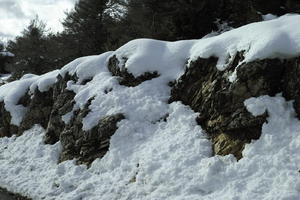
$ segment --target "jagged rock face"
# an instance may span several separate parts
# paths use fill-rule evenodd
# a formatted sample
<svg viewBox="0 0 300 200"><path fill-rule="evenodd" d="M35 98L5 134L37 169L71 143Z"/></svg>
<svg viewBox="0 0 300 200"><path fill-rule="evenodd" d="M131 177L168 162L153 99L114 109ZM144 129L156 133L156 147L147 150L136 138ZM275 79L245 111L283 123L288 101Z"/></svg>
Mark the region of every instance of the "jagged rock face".
<svg viewBox="0 0 300 200"><path fill-rule="evenodd" d="M120 68L119 65L120 61L115 57L117 56L113 56L113 57L109 59L108 68L110 72L111 72L113 76L118 76L119 78L118 80L120 85L124 85L129 87L133 87L138 85L143 82L147 80L150 80L159 76L160 75L156 72L147 72L141 76L135 77L130 73L127 70L124 66ZM125 65L127 59L125 58L123 59L125 60L124 65Z"/></svg>
<svg viewBox="0 0 300 200"><path fill-rule="evenodd" d="M110 137L114 134L117 129L117 123L125 118L123 114L119 114L103 117L99 122L97 126L88 131L82 131L82 119L87 115L89 111L87 106L81 110L76 113L74 118L71 123L67 125L63 131L60 136L60 140L63 147L62 153L60 157L60 161L69 160L76 157L79 164L85 164L89 165L97 158L103 157L108 150L109 146Z"/></svg>
<svg viewBox="0 0 300 200"><path fill-rule="evenodd" d="M11 120L11 116L9 112L7 110L6 112L5 106L3 102L0 102L0 137L9 137L16 133L17 133L18 127L15 126L10 124Z"/></svg>
<svg viewBox="0 0 300 200"><path fill-rule="evenodd" d="M49 144L53 144L59 141L60 135L63 130L65 125L61 117L71 111L72 111L74 103L74 99L75 93L66 89L68 80L74 80L77 78L66 75L65 77L61 77L59 74L57 83L54 85L53 92L53 105L51 111L50 118L49 118L45 136L45 143Z"/></svg>
<svg viewBox="0 0 300 200"><path fill-rule="evenodd" d="M284 78L282 82L282 86L283 88L282 93L283 91L283 96L288 100L293 100L294 102L294 108L298 116L299 119L300 117L300 58L297 58L290 60L287 65Z"/></svg>
<svg viewBox="0 0 300 200"><path fill-rule="evenodd" d="M123 114L117 114L103 117L95 127L88 131L83 131L82 126L82 119L90 112L89 105L93 99L89 100L83 109L74 110L73 117L67 125L62 119L62 116L72 111L75 103L74 99L75 93L67 89L67 81L77 81L77 77L66 74L63 78L60 74L57 78L57 81L50 90L41 93L37 88L31 96L28 91L19 101L18 104L28 108L28 111L25 115L19 127L11 125L11 116L9 112L5 110L4 103L0 101L0 137L11 136L14 134L21 135L25 130L30 129L33 125L38 124L42 125L46 130L45 137L44 139L46 144L53 144L60 141L63 149L60 156L60 161L63 161L76 158L78 163L90 165L96 158L100 158L104 156L108 150L110 141L110 137L114 134L117 129L117 123L121 120L125 118ZM82 84L86 84L85 80Z"/></svg>
<svg viewBox="0 0 300 200"><path fill-rule="evenodd" d="M18 129L18 135L21 135L24 131L29 129L33 127L32 126L36 124L40 124L43 128L47 128L48 123L53 104L53 91L51 88L49 91L45 92L41 92L37 89L36 89L33 96L31 97L27 94L21 99L22 101L18 103L28 107L28 111L24 117L24 119L21 123L20 127Z"/></svg>
<svg viewBox="0 0 300 200"><path fill-rule="evenodd" d="M237 69L237 80L232 83L227 78L235 69L242 56L237 55L235 59L225 71L218 71L216 67L217 59L213 58L205 59L200 58L196 61L190 64L186 70L184 75L177 81L172 90L170 102L179 100L188 105L194 110L200 113L197 121L207 132L212 139L213 143L213 149L216 154L222 155L233 154L239 159L242 155L241 153L245 144L250 142L253 139L259 139L262 125L266 120L266 114L254 118L245 108L244 101L251 97L257 97L263 95L268 95L273 96L278 93L283 91L286 96L290 95L290 98L296 98L299 94L299 82L297 76L297 72L299 75L299 64L297 59L286 61L281 61L277 59L269 59L242 64ZM296 109L298 104L296 100ZM281 83L286 82L286 84Z"/></svg>
<svg viewBox="0 0 300 200"><path fill-rule="evenodd" d="M82 126L82 119L90 112L89 107L90 104L93 99L89 100L83 109L74 110L73 116L69 123L65 124L62 119L62 116L72 111L75 103L74 100L75 93L66 89L68 80L78 81L76 76L69 76L68 74L64 77L59 76L53 90L53 97L54 101L45 135L45 143L53 144L59 141L61 142L63 150L60 156L60 161L70 160L75 158L79 164L91 164L96 158L100 158L104 156L108 150L110 137L112 136L117 129L117 122L125 118L122 114L118 114L105 117L99 121L97 126L88 131L83 131ZM86 82L81 83L86 85Z"/></svg>

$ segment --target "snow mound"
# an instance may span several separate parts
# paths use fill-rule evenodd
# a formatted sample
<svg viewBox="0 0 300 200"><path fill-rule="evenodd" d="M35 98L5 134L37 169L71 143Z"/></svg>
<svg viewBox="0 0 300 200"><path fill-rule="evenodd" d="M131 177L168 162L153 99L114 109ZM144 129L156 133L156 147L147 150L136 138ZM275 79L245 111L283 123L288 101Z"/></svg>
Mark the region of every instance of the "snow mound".
<svg viewBox="0 0 300 200"><path fill-rule="evenodd" d="M192 46L196 41L196 40L179 41L175 42L169 42L147 39L138 39L129 42L120 48L116 50L114 54L121 62L119 65L120 68L124 67L136 77L146 72L157 72L161 75L165 77L169 80L173 80L178 78L182 73L184 69L184 65L189 57L189 52Z"/></svg>

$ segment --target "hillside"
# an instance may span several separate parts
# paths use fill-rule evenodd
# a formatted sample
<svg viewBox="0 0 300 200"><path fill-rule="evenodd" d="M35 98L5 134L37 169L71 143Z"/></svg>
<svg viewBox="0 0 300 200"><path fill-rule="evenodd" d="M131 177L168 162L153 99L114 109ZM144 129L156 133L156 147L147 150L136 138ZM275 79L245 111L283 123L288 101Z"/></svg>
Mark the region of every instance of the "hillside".
<svg viewBox="0 0 300 200"><path fill-rule="evenodd" d="M300 158L298 154L300 150L300 80L300 29L298 29L300 15L288 14L271 20L253 23L219 34L213 34L198 40L186 40L170 42L148 39L133 40L116 50L98 55L79 58L60 69L41 75L26 74L19 80L4 84L0 88L0 186L33 199L95 199L109 200L114 199L147 200L250 199L281 199L298 200L300 195Z"/></svg>

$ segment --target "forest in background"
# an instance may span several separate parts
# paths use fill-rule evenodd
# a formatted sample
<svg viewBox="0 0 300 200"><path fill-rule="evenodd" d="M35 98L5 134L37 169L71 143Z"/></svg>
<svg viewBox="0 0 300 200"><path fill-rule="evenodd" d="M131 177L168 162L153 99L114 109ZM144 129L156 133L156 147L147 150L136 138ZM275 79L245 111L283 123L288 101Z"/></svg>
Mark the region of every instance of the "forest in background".
<svg viewBox="0 0 300 200"><path fill-rule="evenodd" d="M271 10L279 15L284 13L278 1L272 5L268 5L268 10L262 10L266 1L256 0L250 0L240 1L232 0L228 1L224 0L205 0L201 1L191 0L174 0L170 1L152 0L79 0L72 11L68 12L66 17L63 22L64 31L57 33L52 33L47 27L45 23L37 18L33 19L21 35L10 41L5 46L0 46L0 50L12 52L15 56L14 58L8 58L2 55L0 57L0 71L14 74L12 79L16 79L27 73L41 74L61 67L78 57L99 54L107 51L114 50L132 39L141 38L150 38L171 41L187 39L198 39L211 32L219 30L222 25L233 27L237 27L249 22L260 21L261 17L255 12L254 6L259 6L263 12L267 13ZM247 16L244 20L237 16ZM241 12L249 14L240 15Z"/></svg>

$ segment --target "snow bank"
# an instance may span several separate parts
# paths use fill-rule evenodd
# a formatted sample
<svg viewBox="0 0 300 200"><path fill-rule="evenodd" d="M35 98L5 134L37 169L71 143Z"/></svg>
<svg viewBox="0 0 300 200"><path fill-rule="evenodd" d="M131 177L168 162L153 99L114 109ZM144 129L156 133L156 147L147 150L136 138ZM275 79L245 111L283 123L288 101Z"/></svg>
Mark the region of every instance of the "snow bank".
<svg viewBox="0 0 300 200"><path fill-rule="evenodd" d="M36 199L85 199L92 200L101 199L106 200L115 199L148 200L152 199L171 200L225 199L274 199L283 199L298 200L300 193L300 184L299 173L300 159L298 155L300 148L300 121L295 118L291 102L287 102L280 96L274 97L264 96L250 99L245 102L249 111L263 113L266 109L269 113L268 122L263 125L261 139L247 145L243 153L243 157L238 163L232 156L218 157L220 156L211 157L211 145L195 122L196 114L186 107L178 103L171 104L168 109L170 114L167 122L161 121L154 124L145 122L141 125L129 120L124 120L119 124L119 128L111 140L110 150L102 160L96 160L89 170L84 166L76 166L73 161L69 161L57 164L57 158L61 148L59 143L53 145L44 145L42 141L44 130L39 127L35 127L19 137L5 138L0 139L0 185L13 191L28 195Z"/></svg>

